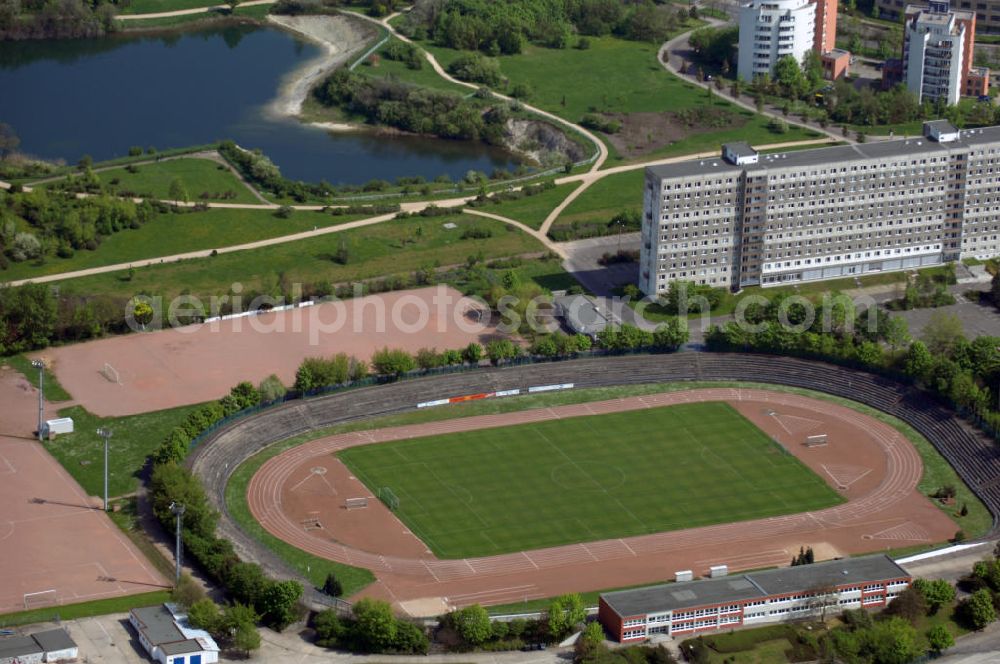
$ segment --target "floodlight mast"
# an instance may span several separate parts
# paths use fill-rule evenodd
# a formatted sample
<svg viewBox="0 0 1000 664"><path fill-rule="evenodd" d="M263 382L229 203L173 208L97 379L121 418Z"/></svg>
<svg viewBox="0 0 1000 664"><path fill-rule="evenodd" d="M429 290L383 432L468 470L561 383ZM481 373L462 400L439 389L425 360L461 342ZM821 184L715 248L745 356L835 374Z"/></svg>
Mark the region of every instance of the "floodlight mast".
<svg viewBox="0 0 1000 664"><path fill-rule="evenodd" d="M40 442L44 440L44 386L43 382L45 365L43 361L39 359L31 360L31 365L38 370L39 374L38 381L38 422L37 435Z"/></svg>
<svg viewBox="0 0 1000 664"><path fill-rule="evenodd" d="M172 502L169 506L170 511L176 516L175 549L175 585L179 584L182 570L182 518L185 511L185 506L176 502Z"/></svg>
<svg viewBox="0 0 1000 664"><path fill-rule="evenodd" d="M97 430L97 434L104 439L104 495L103 508L106 513L108 511L109 503L108 475L109 475L108 461L109 453L109 440L112 436L112 431L106 427L102 427Z"/></svg>

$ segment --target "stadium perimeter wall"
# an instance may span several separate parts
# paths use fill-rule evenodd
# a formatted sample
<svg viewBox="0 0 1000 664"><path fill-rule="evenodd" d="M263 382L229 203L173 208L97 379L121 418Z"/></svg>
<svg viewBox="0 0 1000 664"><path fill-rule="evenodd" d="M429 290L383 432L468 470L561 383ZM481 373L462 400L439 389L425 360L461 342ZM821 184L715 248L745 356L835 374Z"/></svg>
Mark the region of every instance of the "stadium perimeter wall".
<svg viewBox="0 0 1000 664"><path fill-rule="evenodd" d="M997 534L1000 511L1000 448L989 438L919 389L881 376L829 364L787 357L731 353L685 352L666 355L629 355L484 369L401 381L384 385L344 390L313 398L287 402L233 422L207 435L189 458L187 463L202 482L215 508L220 512L219 535L230 540L242 558L265 565L278 577L299 579L307 589L304 599L318 605L329 604L331 599L317 592L274 553L238 527L227 512L224 489L232 472L244 461L274 443L312 430L416 409L418 403L474 393L527 388L534 385L572 383L578 388L693 381L744 381L800 387L860 402L901 419L927 438L948 461L994 516L990 536Z"/></svg>

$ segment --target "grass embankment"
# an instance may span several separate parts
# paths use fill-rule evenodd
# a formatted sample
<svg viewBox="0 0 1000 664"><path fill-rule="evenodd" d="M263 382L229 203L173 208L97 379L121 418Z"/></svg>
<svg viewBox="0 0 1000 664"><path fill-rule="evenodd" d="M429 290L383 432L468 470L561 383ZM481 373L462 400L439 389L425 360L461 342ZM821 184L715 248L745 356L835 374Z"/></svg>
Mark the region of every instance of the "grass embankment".
<svg viewBox="0 0 1000 664"><path fill-rule="evenodd" d="M155 546L150 537L143 528L138 513L137 499L133 496L115 502L116 512L113 508L108 514L111 519L124 533L140 551L147 560L167 579L173 579L175 574L175 567L173 561L166 558L160 550Z"/></svg>
<svg viewBox="0 0 1000 664"><path fill-rule="evenodd" d="M208 296L226 292L235 281L243 284L244 291L267 292L283 277L290 283L347 282L407 273L430 266L466 263L467 257L481 254L489 259L545 251L541 244L521 231L497 221L457 215L453 216L393 220L371 226L273 246L137 269L128 286L133 292L149 292L171 297L185 291L198 296ZM120 294L123 286L120 273L109 273L61 282L64 292L95 294ZM481 238L461 237L471 228L490 232L490 237ZM346 263L334 262L342 248L347 251ZM448 229L443 226L448 223L456 223L456 228Z"/></svg>
<svg viewBox="0 0 1000 664"><path fill-rule="evenodd" d="M344 223L371 215L347 215L335 216L320 212L294 211L288 219L277 218L274 210L260 210L213 208L205 211L184 210L176 212L158 213L148 222L137 229L127 229L103 238L99 247L94 251L78 250L71 258L47 257L42 265L34 261L10 264L2 273L3 280L14 280L67 272L195 251L203 251L297 233ZM107 277L121 287L122 273L114 273Z"/></svg>
<svg viewBox="0 0 1000 664"><path fill-rule="evenodd" d="M46 401L53 402L68 401L73 398L61 385L53 372L46 366L44 373L44 383L43 387ZM33 385L37 386L38 372L31 364L31 360L23 355L16 355L0 359L0 365L6 364L23 375Z"/></svg>
<svg viewBox="0 0 1000 664"><path fill-rule="evenodd" d="M550 236L561 240L596 234L597 230L606 230L609 221L617 214L625 210L633 210L642 211L645 169L630 171L609 175L595 182L566 207L554 222L549 232Z"/></svg>
<svg viewBox="0 0 1000 664"><path fill-rule="evenodd" d="M261 202L228 167L214 160L201 158L181 158L100 171L94 173L111 194L120 194L125 192L134 197L169 200L171 183L176 179L183 185L190 201L215 201L256 204Z"/></svg>
<svg viewBox="0 0 1000 664"><path fill-rule="evenodd" d="M46 443L46 448L80 485L88 495L103 496L103 439L95 433L100 426L110 428L113 434L109 442L109 496L119 496L134 492L139 484L139 475L148 457L174 427L179 425L197 405L193 405L130 416L101 418L76 405L59 411L60 416L74 418L74 433L61 435L51 443Z"/></svg>
<svg viewBox="0 0 1000 664"><path fill-rule="evenodd" d="M132 608L155 605L170 601L170 591L165 589L151 592L73 604L47 607L0 615L0 626L11 626L32 624L59 620L63 621L102 615L128 612Z"/></svg>

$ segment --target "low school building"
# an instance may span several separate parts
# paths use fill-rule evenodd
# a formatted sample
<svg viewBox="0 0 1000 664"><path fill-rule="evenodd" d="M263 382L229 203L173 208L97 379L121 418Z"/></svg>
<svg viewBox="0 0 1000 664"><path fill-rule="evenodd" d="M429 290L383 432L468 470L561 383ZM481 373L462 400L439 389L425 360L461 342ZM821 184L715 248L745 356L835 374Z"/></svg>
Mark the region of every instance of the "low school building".
<svg viewBox="0 0 1000 664"><path fill-rule="evenodd" d="M703 580L687 581L601 594L598 618L612 638L622 642L637 642L654 635L685 636L707 631L757 625L831 614L844 609L881 608L910 585L912 577L887 555L877 555L823 562Z"/></svg>
<svg viewBox="0 0 1000 664"><path fill-rule="evenodd" d="M187 616L171 603L158 606L137 608L130 611L129 622L137 632L139 641L152 659L160 664L213 664L218 661L219 647L211 636L205 631L192 628L187 621Z"/></svg>
<svg viewBox="0 0 1000 664"><path fill-rule="evenodd" d="M0 664L36 664L46 662L60 662L76 660L78 656L78 647L66 631L62 627L25 636L0 639Z"/></svg>

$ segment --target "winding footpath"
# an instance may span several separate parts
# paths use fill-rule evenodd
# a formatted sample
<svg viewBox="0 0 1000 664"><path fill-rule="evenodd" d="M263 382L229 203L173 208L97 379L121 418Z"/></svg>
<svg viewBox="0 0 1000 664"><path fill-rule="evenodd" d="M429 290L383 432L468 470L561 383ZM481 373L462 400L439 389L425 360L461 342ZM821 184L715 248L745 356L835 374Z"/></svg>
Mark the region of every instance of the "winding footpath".
<svg viewBox="0 0 1000 664"><path fill-rule="evenodd" d="M519 102L526 109L585 137L594 145L596 152L588 171L556 178L555 184L581 183L548 214L539 228L534 229L512 218L467 207L461 212L499 221L519 229L537 240L550 251L566 259L566 249L548 236L551 227L563 212L593 184L605 177L653 166L715 156L717 151L705 152L639 162L601 169L608 158L608 149L601 139L583 127L542 109ZM192 259L206 258L212 255L257 249L370 226L395 219L395 214L384 214L297 233L228 246L210 248L10 281L5 285L12 286L60 281ZM261 202L257 204L216 202L205 203L165 201L180 207L206 206L210 208L255 210L276 210L282 206L269 202L230 165L230 169ZM825 144L845 139L824 130L785 120L789 123L826 134L826 138L784 142L758 146L762 150ZM176 17L229 9L227 4L166 12L118 16L123 20ZM400 205L403 212L418 212L430 206L457 207L467 205L475 195L449 199L407 202ZM480 87L450 76L431 53L414 44L422 53L435 72L442 78L456 85L477 91ZM391 24L392 19L399 16L399 11L379 20L356 13L352 15L381 27L402 41L413 44L412 40L398 32ZM668 71L686 80L663 56L690 37L691 30L665 43L657 58ZM347 206L291 205L292 210L319 212L325 208ZM169 158L198 157L223 161L217 154L196 153ZM243 7L270 4L274 0L251 0L238 5ZM493 97L509 102L515 102L511 97L492 91ZM753 107L738 98L729 101L756 112ZM10 183L0 181L0 189L11 189ZM706 88L711 87L693 80L693 84ZM764 112L766 116L779 117L777 113ZM48 178L34 183L39 184L55 180ZM80 193L77 197L82 198L89 195ZM522 185L510 189L519 191ZM144 199L131 199L138 203Z"/></svg>

